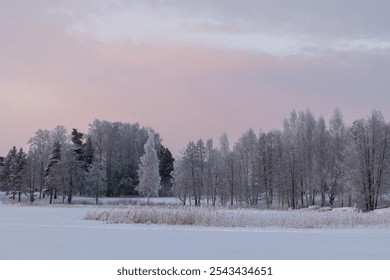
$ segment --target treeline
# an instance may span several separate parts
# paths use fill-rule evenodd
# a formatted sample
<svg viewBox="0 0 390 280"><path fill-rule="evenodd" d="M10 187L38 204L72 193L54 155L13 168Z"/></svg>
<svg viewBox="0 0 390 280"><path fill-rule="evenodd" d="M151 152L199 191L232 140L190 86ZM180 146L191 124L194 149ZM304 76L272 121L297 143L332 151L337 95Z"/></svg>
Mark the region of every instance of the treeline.
<svg viewBox="0 0 390 280"><path fill-rule="evenodd" d="M228 137L225 133L220 137L217 149L211 138L205 142L201 139L196 142L190 141L185 150L175 163L174 177L175 181L175 193L184 203L199 205L203 203L210 205L243 205L256 206L261 201L267 207L290 207L294 209L313 205L326 206L355 206L366 211L376 209L389 193L390 150L390 142L389 138L390 126L385 120L381 112L373 111L369 117L357 120L348 127L344 122L340 111L336 109L328 124L322 117L316 118L310 110L298 112L293 111L284 122L283 130L274 130L257 134L251 129L244 133L232 148L229 144Z"/></svg>
<svg viewBox="0 0 390 280"><path fill-rule="evenodd" d="M20 200L23 194L29 196L31 202L49 195L50 203L60 195L63 203L71 203L74 195L95 197L97 203L100 196L114 197L125 196L152 195L167 196L178 196L185 205L236 205L273 207L294 209L313 205L338 207L353 206L369 211L386 205L390 188L390 124L386 122L381 112L373 111L370 116L354 121L352 125L346 125L340 111L336 109L328 124L322 117L316 118L310 110L292 113L284 121L282 130L274 130L257 134L251 129L247 130L232 147L226 134L221 135L217 146L211 138L205 142L201 139L189 142L184 152L175 160L168 148L163 146L159 134L150 129L134 124L96 120L91 124L86 135L74 128L69 134L62 125L50 130L39 130L28 140L29 150L12 148L0 166L0 189ZM158 158L157 162L151 147L150 158L142 165L148 170L140 172L141 157L145 154L145 146L151 135ZM150 184L140 184L140 174L154 174L153 188L146 192ZM157 163L161 187L157 186L159 179L155 172ZM142 182L152 181L147 175Z"/></svg>
<svg viewBox="0 0 390 280"><path fill-rule="evenodd" d="M161 180L161 188L159 192L160 196L170 196L172 189L171 176L174 160L169 149L163 146L159 135L150 128L141 127L137 124L95 120L89 127L89 132L85 134L73 129L69 135L64 126L58 126L51 131L39 129L28 141L29 149L26 153L21 147L18 151L14 146L9 152L0 171L0 183L1 189L20 201L22 195L26 193L32 201L50 196L50 203L60 195L63 202L72 203L72 197L76 194L82 196L91 196L96 197L96 204L100 196L133 196L138 195L136 187L139 183L139 166L141 156L145 153L144 146L151 134L153 137L159 161L159 173Z"/></svg>

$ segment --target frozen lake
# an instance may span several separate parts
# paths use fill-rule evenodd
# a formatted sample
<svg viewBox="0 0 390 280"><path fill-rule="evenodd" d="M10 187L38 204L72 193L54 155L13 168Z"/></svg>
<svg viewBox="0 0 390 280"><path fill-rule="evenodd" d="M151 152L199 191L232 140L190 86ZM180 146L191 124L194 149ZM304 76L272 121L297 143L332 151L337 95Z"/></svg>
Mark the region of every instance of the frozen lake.
<svg viewBox="0 0 390 280"><path fill-rule="evenodd" d="M94 221L87 221L82 219L88 210L96 209L90 206L82 207L48 207L5 205L0 204L0 259L5 260L112 260L132 259L143 260L180 259L187 260L195 259L199 260L208 259L232 260L236 259L303 260L369 260L390 259L390 227L353 229L290 230L284 229L218 228L182 226L110 224Z"/></svg>

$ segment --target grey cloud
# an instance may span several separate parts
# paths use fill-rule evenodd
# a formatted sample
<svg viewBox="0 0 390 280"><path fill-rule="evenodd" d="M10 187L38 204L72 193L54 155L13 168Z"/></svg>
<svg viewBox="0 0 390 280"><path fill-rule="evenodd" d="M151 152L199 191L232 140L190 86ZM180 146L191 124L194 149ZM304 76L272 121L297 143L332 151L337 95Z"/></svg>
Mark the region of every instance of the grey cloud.
<svg viewBox="0 0 390 280"><path fill-rule="evenodd" d="M212 0L184 1L174 0L170 1L157 1L160 11L174 11L184 16L208 17L221 24L229 26L230 31L236 28L251 31L262 31L270 29L276 32L296 32L333 37L382 37L389 38L390 19L389 15L390 9L390 2L386 0L367 1L363 0L300 0L296 1L286 0L261 1L255 0ZM156 6L156 1L142 1L152 6Z"/></svg>

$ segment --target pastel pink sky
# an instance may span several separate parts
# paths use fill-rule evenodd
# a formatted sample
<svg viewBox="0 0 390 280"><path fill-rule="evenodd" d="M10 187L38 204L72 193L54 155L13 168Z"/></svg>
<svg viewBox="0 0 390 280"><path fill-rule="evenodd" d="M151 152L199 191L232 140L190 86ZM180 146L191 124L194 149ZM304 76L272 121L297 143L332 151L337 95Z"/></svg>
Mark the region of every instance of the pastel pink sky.
<svg viewBox="0 0 390 280"><path fill-rule="evenodd" d="M215 142L225 130L232 143L250 127L257 131L282 127L282 122L292 110L304 110L308 108L317 116L328 118L336 107L340 108L347 123L368 115L374 108L383 112L388 121L390 114L390 17L390 3L386 0L371 1L355 0L290 1L286 0L264 1L251 0L179 1L77 1L0 1L0 155L5 155L13 145L27 147L26 141L39 129L53 129L57 124L87 132L89 123L96 119L127 122L153 127L161 136L164 144L175 153L184 148L189 140L214 138Z"/></svg>

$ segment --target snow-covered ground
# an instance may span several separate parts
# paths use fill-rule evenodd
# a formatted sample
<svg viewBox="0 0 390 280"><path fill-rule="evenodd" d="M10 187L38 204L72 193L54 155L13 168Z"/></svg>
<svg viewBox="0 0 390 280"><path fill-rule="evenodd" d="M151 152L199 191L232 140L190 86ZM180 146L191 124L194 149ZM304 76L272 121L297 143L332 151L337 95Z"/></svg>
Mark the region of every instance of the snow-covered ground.
<svg viewBox="0 0 390 280"><path fill-rule="evenodd" d="M120 198L116 197L100 197L99 200L99 205L105 205L107 206L112 205L116 206L131 205L147 205L147 198L141 197L124 197ZM150 205L181 205L182 203L179 198L173 197L151 197L150 200ZM95 198L91 197L83 197L73 196L72 200L72 204L79 205L95 205L96 203ZM7 195L3 192L0 192L0 204L21 204L16 200L18 199L12 200L11 195ZM38 205L42 206L49 205L49 197L38 199L39 193L35 193L35 198L34 205ZM63 203L63 197L58 195L58 198L53 200L53 204L58 205L62 205L67 203L66 197ZM21 198L21 203L29 204L29 198L24 195Z"/></svg>
<svg viewBox="0 0 390 280"><path fill-rule="evenodd" d="M390 259L390 227L377 227L353 229L311 229L297 230L268 228L264 229L252 228L222 228L183 226L149 225L131 224L108 224L97 221L88 221L83 219L88 211L97 209L93 206L74 206L70 207L56 206L27 206L0 204L0 259L53 259L68 260L89 259L93 260L100 259L106 260L111 259L155 259L275 259L325 260L334 259L368 259Z"/></svg>

